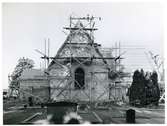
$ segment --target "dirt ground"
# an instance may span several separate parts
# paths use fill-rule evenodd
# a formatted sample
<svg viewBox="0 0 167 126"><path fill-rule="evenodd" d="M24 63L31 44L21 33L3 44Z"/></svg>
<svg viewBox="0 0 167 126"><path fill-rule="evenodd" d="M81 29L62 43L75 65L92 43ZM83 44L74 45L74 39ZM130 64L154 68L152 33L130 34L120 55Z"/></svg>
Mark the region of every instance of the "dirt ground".
<svg viewBox="0 0 167 126"><path fill-rule="evenodd" d="M126 111L131 108L135 110L136 120L136 124L164 124L165 122L165 111L164 107L154 108L138 108L126 106L118 106L112 105L112 106L105 108L95 108L84 112L79 110L78 113L85 121L94 122L96 122L96 120L98 124L100 119L101 120L103 121L100 123L107 124L125 124L126 122ZM12 105L8 105L8 109L7 107L3 107L5 108L3 112L3 123L6 124L23 124L24 121L32 116L37 113L41 113L41 115L31 119L28 123L33 124L35 121L43 119L47 119L47 109L45 108L41 108L41 106L37 106L29 107L26 109L24 109L23 104L18 105L14 104ZM95 115L96 113L96 117Z"/></svg>

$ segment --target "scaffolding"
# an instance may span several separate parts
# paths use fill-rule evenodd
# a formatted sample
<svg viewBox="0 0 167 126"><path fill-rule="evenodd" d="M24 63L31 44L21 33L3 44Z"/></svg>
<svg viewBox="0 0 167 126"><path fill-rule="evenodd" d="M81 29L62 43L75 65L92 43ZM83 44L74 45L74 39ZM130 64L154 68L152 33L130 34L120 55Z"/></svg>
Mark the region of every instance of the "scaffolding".
<svg viewBox="0 0 167 126"><path fill-rule="evenodd" d="M16 98L19 96L19 85L18 80L12 80L12 75L8 75L8 79L9 87L10 91L9 89L9 95L10 99L11 97Z"/></svg>
<svg viewBox="0 0 167 126"><path fill-rule="evenodd" d="M121 62L122 56L125 52L121 53L120 47L121 48L120 44L115 43L115 47L111 48L101 48L101 45L95 42L94 35L94 31L99 30L95 26L95 20L100 20L102 19L100 17L86 16L88 17L79 18L70 16L70 22L69 27L64 27L64 29L68 30L69 34L67 38L63 44L58 51L55 57L49 57L50 49L49 51L50 45L50 39L45 39L45 49L44 53L36 49L37 52L44 56L40 57L44 60L45 65L44 75L36 77L35 79L42 78L49 83L44 86L40 86L37 88L30 86L29 88L33 91L27 92L29 91L24 90L24 85L21 89L20 86L10 87L11 91L11 94L16 93L18 98L21 92L25 94L25 95L37 98L42 102L44 102L43 98L32 93L40 88L44 88L48 89L49 96L48 100L50 101L54 100L52 98L53 94L55 98L63 97L64 100L67 100L81 102L83 101L76 96L80 95L84 95L89 103L102 101L102 97L105 95L109 96L104 101L109 101L112 99L116 100L116 92L114 96L111 92L114 88L115 93L121 81L121 76L125 76L120 73ZM88 74L91 80L88 87L88 90L83 90L87 87L84 86L82 87L79 82L75 79L74 74L72 70L73 65L75 62L75 68L84 67L91 65L94 61L98 63L100 60L103 64L102 67L105 68L103 71L98 71L92 66ZM84 31L87 35L81 35L85 40L83 43L79 38L78 42L72 42L73 37L72 33L78 31ZM50 71L53 64L56 64L56 66L61 68L65 71L66 75L57 74L59 75L53 75ZM74 46L85 51L89 50L86 55L82 54L77 50L78 52L75 52L73 49ZM93 90L98 87L99 82L101 85L101 92L98 92L95 97ZM103 85L103 81L98 76L106 75L105 81L107 81L107 85ZM66 55L61 55L61 52L64 47L67 47L68 50ZM50 81L55 79L57 80L56 85L52 85ZM77 92L74 88L74 83L79 89ZM115 50L115 56L112 55ZM10 79L11 78L9 75L9 82L11 82ZM113 79L109 78L114 75ZM85 39L88 37L89 41ZM77 53L80 55L75 55ZM81 73L78 73L75 75L79 74ZM56 95L54 95L55 93L56 91Z"/></svg>
<svg viewBox="0 0 167 126"><path fill-rule="evenodd" d="M106 75L110 74L111 72L115 72L115 73L120 70L120 65L122 57L121 58L120 44L113 49L112 48L104 50L100 50L109 54L110 53L114 50L116 50L116 52L115 57L111 56L106 56L104 57L102 53L99 50L101 45L97 43L95 43L94 38L94 31L99 30L96 28L94 28L95 24L95 19L101 20L101 18L99 17L91 17L89 16L81 18L71 17L70 15L70 22L69 27L64 27L64 29L69 30L70 33L66 40L62 46L58 51L56 56L54 57L50 57L45 54L41 58L48 61L49 61L50 58L52 61L49 65L45 72L48 79L49 80L52 78L59 80L57 86L52 86L49 81L49 85L50 89L51 90L49 96L51 97L56 92L58 92L56 96L56 98L62 96L60 97L64 97L65 100L71 100L71 101L75 100L79 101L81 100L75 97L80 93L84 94L87 98L89 102L95 102L100 101L100 100L105 94L109 95L108 99L105 100L111 100L111 97L117 97L110 94L111 90L109 89L111 89L110 85L111 81L107 76L108 86L103 86L102 92L97 94L99 95L95 97L94 98L92 91L97 85L101 81L98 77L97 75L105 73ZM72 67L74 61L77 65L74 67L85 66L92 63L93 63L94 60L102 60L103 63L107 71L103 71L97 72L92 66L91 72L89 73L91 77L91 83L90 83L88 92L87 93L85 90L81 90L85 87L81 87L81 85L77 82L73 76ZM75 43L70 41L73 36L70 34L77 30L81 30L85 31L89 34L90 38L90 42L79 42ZM54 63L69 72L64 76L54 75L50 75L49 70L50 66ZM84 48L88 48L91 50L89 56L75 56L74 53L73 48L72 50L73 45L78 46ZM60 51L65 47L63 46L67 46L69 51L67 55L65 56L60 56ZM81 89L76 92L72 97L72 91L73 93L74 89L71 85L75 83ZM118 76L119 80L116 81L111 82L115 84L118 82L121 82L120 76ZM114 63L112 67L111 66L107 61L113 61ZM96 52L100 55L99 56L95 56L92 52ZM79 22L86 22L86 25L84 25ZM62 83L66 83L65 84L62 88ZM63 64L62 62L63 59Z"/></svg>

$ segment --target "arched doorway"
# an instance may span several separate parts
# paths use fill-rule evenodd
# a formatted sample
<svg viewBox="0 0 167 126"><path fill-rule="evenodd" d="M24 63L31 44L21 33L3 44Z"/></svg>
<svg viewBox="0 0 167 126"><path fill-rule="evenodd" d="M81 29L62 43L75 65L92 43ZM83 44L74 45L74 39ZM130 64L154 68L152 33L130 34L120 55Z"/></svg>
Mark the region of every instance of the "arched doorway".
<svg viewBox="0 0 167 126"><path fill-rule="evenodd" d="M77 68L75 72L75 86L74 84L75 89L85 89L85 74L83 69L81 68Z"/></svg>

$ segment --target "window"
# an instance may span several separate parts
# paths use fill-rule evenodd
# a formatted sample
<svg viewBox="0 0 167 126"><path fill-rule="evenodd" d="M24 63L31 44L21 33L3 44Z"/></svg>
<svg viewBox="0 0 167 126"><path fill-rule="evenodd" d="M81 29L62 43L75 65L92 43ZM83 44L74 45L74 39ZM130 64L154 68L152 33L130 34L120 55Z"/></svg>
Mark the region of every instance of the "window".
<svg viewBox="0 0 167 126"><path fill-rule="evenodd" d="M77 68L75 72L75 86L74 84L75 89L85 89L85 80L84 82L85 78L85 74L83 69L81 68Z"/></svg>

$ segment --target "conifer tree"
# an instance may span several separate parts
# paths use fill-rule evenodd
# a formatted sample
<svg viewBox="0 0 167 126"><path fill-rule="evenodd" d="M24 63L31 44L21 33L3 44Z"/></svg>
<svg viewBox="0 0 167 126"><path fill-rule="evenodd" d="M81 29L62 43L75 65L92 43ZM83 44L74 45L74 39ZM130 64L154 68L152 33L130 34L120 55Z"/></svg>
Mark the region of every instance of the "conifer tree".
<svg viewBox="0 0 167 126"><path fill-rule="evenodd" d="M128 91L129 101L131 105L135 105L138 100L138 104L139 102L141 106L144 106L149 104L153 104L158 105L158 103L160 96L160 92L158 84L158 75L156 71L155 71L151 73L147 72L145 74L143 69L139 70L141 71L137 70L135 71L133 75L133 79L132 84L129 89Z"/></svg>

